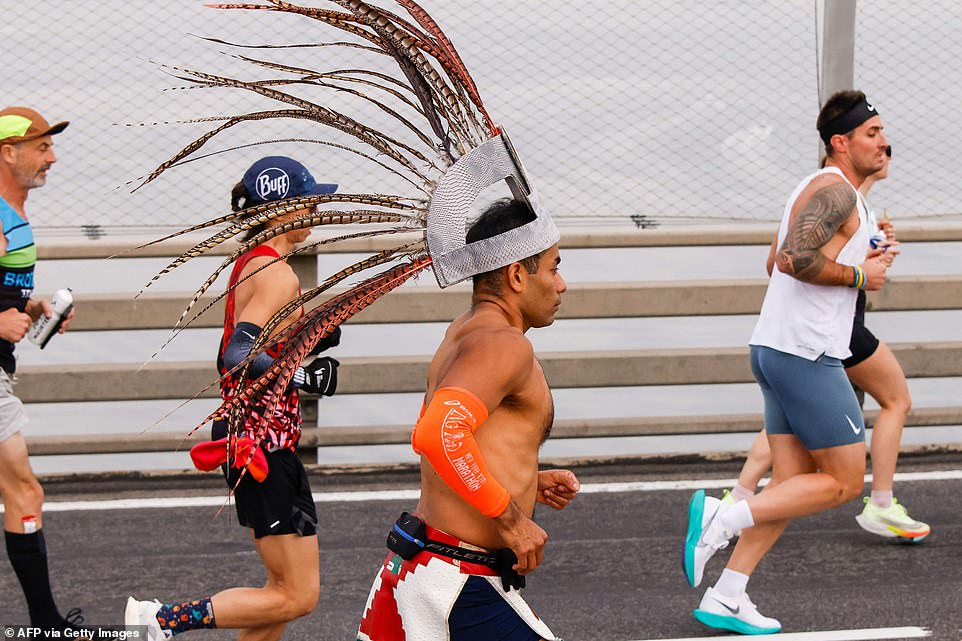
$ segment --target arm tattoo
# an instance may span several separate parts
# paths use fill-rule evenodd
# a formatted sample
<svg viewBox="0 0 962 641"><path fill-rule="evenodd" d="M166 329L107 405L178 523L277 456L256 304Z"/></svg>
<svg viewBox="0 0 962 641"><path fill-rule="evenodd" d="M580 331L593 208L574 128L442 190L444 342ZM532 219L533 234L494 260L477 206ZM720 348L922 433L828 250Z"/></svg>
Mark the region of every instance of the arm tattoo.
<svg viewBox="0 0 962 641"><path fill-rule="evenodd" d="M849 218L856 204L856 196L852 187L845 183L837 182L818 190L797 215L795 220L791 223L784 242L776 257L776 261L780 270L806 282L815 279L830 261L819 250L834 237L840 228Z"/></svg>

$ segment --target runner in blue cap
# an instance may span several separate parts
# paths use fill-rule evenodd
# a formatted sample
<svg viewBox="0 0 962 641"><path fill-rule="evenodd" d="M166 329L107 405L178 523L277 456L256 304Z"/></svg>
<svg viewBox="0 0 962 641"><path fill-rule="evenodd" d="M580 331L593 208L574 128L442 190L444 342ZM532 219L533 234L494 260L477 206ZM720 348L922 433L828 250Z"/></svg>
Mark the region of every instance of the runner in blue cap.
<svg viewBox="0 0 962 641"><path fill-rule="evenodd" d="M287 622L312 612L319 595L319 571L316 512L305 468L295 453L301 432L299 390L327 397L336 391L338 361L328 356L316 358L296 370L293 381L280 398L254 405L242 426L230 431L227 420L214 420L211 441L196 446L191 453L196 466L206 471L221 467L233 495L239 524L251 530L255 546L268 574L264 587L232 588L204 598L170 602L128 600L125 612L125 625L147 625L149 640L167 639L182 632L202 628L238 628L261 639L279 639ZM222 399L230 399L244 379L257 378L269 368L282 347L281 343L253 358L245 378L242 371L229 373L246 359L263 331L276 336L304 315L301 307L269 329L270 318L301 293L297 276L284 258L311 234L311 226L284 231L284 225L314 208L293 209L249 229L247 239L270 236L235 261L226 298L224 330L218 355ZM319 184L302 164L288 157L270 156L253 163L231 193L232 210L240 211L258 204L336 191L336 184ZM340 328L316 346L313 354L339 344Z"/></svg>

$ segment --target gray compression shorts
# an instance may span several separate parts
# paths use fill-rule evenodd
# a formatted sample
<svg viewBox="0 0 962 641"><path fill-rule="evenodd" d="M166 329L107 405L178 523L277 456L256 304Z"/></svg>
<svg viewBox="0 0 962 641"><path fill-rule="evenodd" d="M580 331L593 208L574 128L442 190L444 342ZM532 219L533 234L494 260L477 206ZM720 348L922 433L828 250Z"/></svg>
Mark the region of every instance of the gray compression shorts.
<svg viewBox="0 0 962 641"><path fill-rule="evenodd" d="M14 395L12 380L6 371L0 368L0 443L5 441L24 428L27 424L27 419L21 400Z"/></svg>
<svg viewBox="0 0 962 641"><path fill-rule="evenodd" d="M865 427L860 406L840 360L823 355L814 361L763 346L751 345L751 370L761 388L764 399L765 430L770 434L792 434L798 437L808 450L812 450L851 444L865 441Z"/></svg>

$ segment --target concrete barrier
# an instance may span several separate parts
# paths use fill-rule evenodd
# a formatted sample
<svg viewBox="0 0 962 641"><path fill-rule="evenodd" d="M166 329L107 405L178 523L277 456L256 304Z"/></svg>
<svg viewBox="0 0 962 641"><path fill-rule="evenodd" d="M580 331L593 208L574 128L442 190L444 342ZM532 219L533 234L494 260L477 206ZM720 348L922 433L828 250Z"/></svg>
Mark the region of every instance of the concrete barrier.
<svg viewBox="0 0 962 641"><path fill-rule="evenodd" d="M635 350L545 353L538 356L548 381L553 388L567 388L740 383L752 382L747 347L730 348ZM139 364L95 364L22 367L18 372L18 394L25 403L111 400L120 401L162 399L209 398L218 396L213 363L205 361L154 363L141 369ZM367 394L423 391L430 355L404 357L343 358L339 367L338 392L344 394ZM962 376L962 342L931 342L927 343L895 343L890 345L909 378Z"/></svg>
<svg viewBox="0 0 962 641"><path fill-rule="evenodd" d="M555 388L734 383L752 382L746 347L730 348L637 350L550 353L538 355L550 384ZM94 364L21 367L17 392L27 403L177 399L217 396L216 374L212 361L152 363L141 370L139 364ZM767 283L762 279L687 282L634 282L571 284L558 318L649 317L757 314ZM566 248L767 245L771 242L774 224L752 226L615 231L565 230L561 245ZM190 294L148 294L134 300L131 295L77 295L79 314L71 330L90 331L169 329L179 316ZM554 438L739 432L761 429L760 415L717 416L627 417L612 419L555 421ZM359 314L351 323L404 323L449 321L469 305L469 289L463 286L442 290L434 288L401 288ZM339 373L339 392L357 394L423 391L429 356L380 358L344 358ZM894 277L881 292L869 293L868 309L878 311L959 309L962 305L962 276ZM183 442L180 434L130 434L35 437L27 440L34 455L169 451L188 446L200 437ZM891 345L908 378L962 376L962 342L916 342ZM407 443L410 425L317 428L313 404L307 403L302 447ZM127 238L78 243L40 240L38 253L42 260L99 259L126 250L136 242ZM316 282L316 253L374 252L399 241L397 235L389 239L358 239L336 247L323 246L290 260L306 288ZM962 224L900 225L899 238L906 242L962 241ZM949 425L962 423L962 407L913 409L907 425ZM199 238L181 239L123 255L130 257L166 257L185 251ZM223 310L219 301L192 326L221 327ZM206 296L195 309L202 310L215 296ZM226 245L216 252L223 256L234 247Z"/></svg>
<svg viewBox="0 0 962 641"><path fill-rule="evenodd" d="M763 427L763 417L759 414L734 415L650 417L628 417L613 419L556 420L550 438L583 438L757 432ZM193 445L209 437L199 433L187 438L183 434L146 432L123 434L97 434L73 436L28 437L27 442L31 455L89 454L187 451ZM300 442L301 448L397 444L410 443L411 425L401 424L381 426L305 428ZM911 411L906 422L907 427L962 424L962 407L917 408ZM878 411L866 411L866 421L871 426L877 417Z"/></svg>
<svg viewBox="0 0 962 641"><path fill-rule="evenodd" d="M573 283L565 295L557 318L649 317L758 314L768 281L762 279L689 282L681 281L653 282ZM84 310L73 323L71 331L95 331L129 329L170 329L179 317L190 298L190 293L177 294L145 294L136 299L118 294L76 295L76 305ZM349 320L351 324L429 322L448 322L470 305L470 290L463 285L443 290L435 288L400 288ZM875 311L956 309L962 300L962 276L893 277L882 291L869 293L868 309ZM221 299L191 325L196 328L221 327L223 323L223 303ZM200 312L217 296L204 296L193 311Z"/></svg>

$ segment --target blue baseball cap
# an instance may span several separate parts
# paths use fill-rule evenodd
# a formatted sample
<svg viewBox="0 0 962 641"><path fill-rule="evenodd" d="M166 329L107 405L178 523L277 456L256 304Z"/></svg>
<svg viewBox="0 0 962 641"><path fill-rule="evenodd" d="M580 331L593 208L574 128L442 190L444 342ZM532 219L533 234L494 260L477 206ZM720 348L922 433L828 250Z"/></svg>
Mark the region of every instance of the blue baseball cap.
<svg viewBox="0 0 962 641"><path fill-rule="evenodd" d="M335 193L338 184L317 183L309 171L298 161L282 156L269 156L256 161L244 174L243 181L252 202L264 202L306 195L326 194Z"/></svg>

